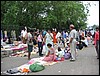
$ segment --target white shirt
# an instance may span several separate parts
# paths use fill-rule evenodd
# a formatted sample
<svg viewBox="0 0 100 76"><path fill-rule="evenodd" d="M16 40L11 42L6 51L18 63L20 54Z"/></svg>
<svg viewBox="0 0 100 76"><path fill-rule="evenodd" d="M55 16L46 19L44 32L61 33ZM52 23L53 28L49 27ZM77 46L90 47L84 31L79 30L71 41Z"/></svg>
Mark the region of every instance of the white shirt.
<svg viewBox="0 0 100 76"><path fill-rule="evenodd" d="M21 31L21 36L23 36L24 30Z"/></svg>
<svg viewBox="0 0 100 76"><path fill-rule="evenodd" d="M23 36L24 38L27 33L26 29L23 33Z"/></svg>
<svg viewBox="0 0 100 76"><path fill-rule="evenodd" d="M61 33L59 31L56 36L56 38L57 38L61 37Z"/></svg>
<svg viewBox="0 0 100 76"><path fill-rule="evenodd" d="M28 39L29 41L31 37L32 39L32 34L30 33L28 33Z"/></svg>
<svg viewBox="0 0 100 76"><path fill-rule="evenodd" d="M72 30L71 31L69 36L69 40L71 38L73 38L73 40L76 40L77 35L77 31L74 29Z"/></svg>
<svg viewBox="0 0 100 76"><path fill-rule="evenodd" d="M64 55L64 51L58 51L58 57L63 57Z"/></svg>
<svg viewBox="0 0 100 76"><path fill-rule="evenodd" d="M51 34L51 36L49 35L49 33L46 34L46 40L48 42L48 41L53 41L53 39L52 38L53 37L53 34L52 33L50 33ZM52 37L51 36L52 36Z"/></svg>

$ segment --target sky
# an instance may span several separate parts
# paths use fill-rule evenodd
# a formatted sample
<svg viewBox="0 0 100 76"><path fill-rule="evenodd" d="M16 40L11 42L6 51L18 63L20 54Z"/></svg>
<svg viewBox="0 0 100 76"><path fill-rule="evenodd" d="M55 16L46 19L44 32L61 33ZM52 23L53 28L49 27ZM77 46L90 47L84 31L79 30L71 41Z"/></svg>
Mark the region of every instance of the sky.
<svg viewBox="0 0 100 76"><path fill-rule="evenodd" d="M89 2L91 6L89 8L89 12L90 16L88 16L88 18L87 23L88 23L87 27L92 26L95 24L95 25L99 25L99 1L81 1L85 4L87 4L87 2Z"/></svg>

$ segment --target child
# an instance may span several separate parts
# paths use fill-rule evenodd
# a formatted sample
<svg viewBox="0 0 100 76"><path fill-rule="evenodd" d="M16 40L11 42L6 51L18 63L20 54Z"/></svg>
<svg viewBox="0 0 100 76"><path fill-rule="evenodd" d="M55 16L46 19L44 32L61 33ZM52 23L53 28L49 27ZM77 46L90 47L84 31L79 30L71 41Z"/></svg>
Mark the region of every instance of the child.
<svg viewBox="0 0 100 76"><path fill-rule="evenodd" d="M64 51L59 47L58 46L58 51L56 60L60 60L64 59Z"/></svg>

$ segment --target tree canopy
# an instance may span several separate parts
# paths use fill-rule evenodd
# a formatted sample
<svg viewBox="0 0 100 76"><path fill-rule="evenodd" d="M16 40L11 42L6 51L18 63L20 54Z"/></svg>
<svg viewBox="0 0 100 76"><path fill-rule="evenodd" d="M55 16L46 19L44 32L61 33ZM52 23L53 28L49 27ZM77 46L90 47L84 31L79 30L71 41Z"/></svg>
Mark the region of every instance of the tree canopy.
<svg viewBox="0 0 100 76"><path fill-rule="evenodd" d="M16 27L25 26L26 26L34 28L42 29L55 28L60 29L62 28L67 29L69 28L69 24L74 24L76 28L82 28L86 27L87 23L86 24L88 13L89 13L88 6L89 5L85 5L85 7L82 2L78 1L1 1L1 24L3 28L10 27L8 26L14 27L11 29L16 29ZM10 29L12 28L7 28Z"/></svg>

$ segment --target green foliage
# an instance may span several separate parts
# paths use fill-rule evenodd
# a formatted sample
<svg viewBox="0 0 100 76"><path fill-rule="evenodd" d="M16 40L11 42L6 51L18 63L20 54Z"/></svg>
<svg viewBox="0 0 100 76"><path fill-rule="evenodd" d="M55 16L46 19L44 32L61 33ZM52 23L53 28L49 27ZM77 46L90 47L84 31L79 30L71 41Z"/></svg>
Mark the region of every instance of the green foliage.
<svg viewBox="0 0 100 76"><path fill-rule="evenodd" d="M80 1L1 1L1 24L4 25L6 25L6 27L9 25L17 25L18 27L22 26L26 26L34 28L44 29L51 28L55 28L59 29L63 28L67 29L69 28L69 24L73 23L74 24L76 28L85 28L87 24L88 23L86 23L89 10L88 11L88 6L89 4L84 6ZM15 27L12 28L16 29ZM86 13L85 11L86 9ZM5 26L1 26L3 27Z"/></svg>

